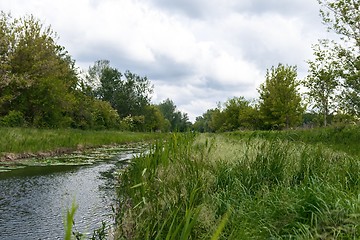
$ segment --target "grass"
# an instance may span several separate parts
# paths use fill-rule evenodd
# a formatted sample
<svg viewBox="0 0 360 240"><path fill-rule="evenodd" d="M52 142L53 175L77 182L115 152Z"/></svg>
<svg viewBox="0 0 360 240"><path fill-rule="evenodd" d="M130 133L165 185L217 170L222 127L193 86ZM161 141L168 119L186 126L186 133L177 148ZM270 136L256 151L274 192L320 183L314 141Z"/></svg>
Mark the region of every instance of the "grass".
<svg viewBox="0 0 360 240"><path fill-rule="evenodd" d="M112 131L93 131L69 129L45 129L23 128L0 128L0 158L2 157L7 153L13 153L17 154L26 153L33 153L53 151L61 149L72 149L74 150L100 146L104 145L121 144L145 141L161 137L164 134L156 133L141 133Z"/></svg>
<svg viewBox="0 0 360 240"><path fill-rule="evenodd" d="M296 142L301 142L316 145L322 145L338 151L343 151L349 154L356 156L360 156L360 149L358 146L360 139L360 125L336 125L324 128L306 129L291 130L277 131L251 131L233 132L228 134L244 138L253 137L259 137L271 140L272 139L279 139L291 141Z"/></svg>
<svg viewBox="0 0 360 240"><path fill-rule="evenodd" d="M167 142L159 141L153 145L148 154L144 154L135 159L131 164L119 177L117 222L117 239L360 239L360 161L356 151L343 151L342 145L337 148L333 130L323 130L330 132L321 142L321 136L313 143L314 138L305 139L289 139L289 133L282 133L277 135L273 132L243 135L243 133L216 135L174 134ZM358 140L350 146L357 146L360 140L351 130L349 139ZM328 140L334 144L328 146ZM340 134L347 135L342 130Z"/></svg>

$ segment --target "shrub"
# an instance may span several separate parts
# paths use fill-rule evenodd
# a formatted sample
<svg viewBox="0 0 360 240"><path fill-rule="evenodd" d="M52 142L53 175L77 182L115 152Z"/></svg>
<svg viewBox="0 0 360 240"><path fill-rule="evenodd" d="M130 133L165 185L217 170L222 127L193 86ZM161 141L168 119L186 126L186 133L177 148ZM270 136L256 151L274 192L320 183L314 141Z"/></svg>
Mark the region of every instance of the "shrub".
<svg viewBox="0 0 360 240"><path fill-rule="evenodd" d="M0 119L0 122L1 126L10 127L21 127L26 125L26 121L25 121L23 113L20 112L20 111L12 110L14 111L10 111L7 115Z"/></svg>

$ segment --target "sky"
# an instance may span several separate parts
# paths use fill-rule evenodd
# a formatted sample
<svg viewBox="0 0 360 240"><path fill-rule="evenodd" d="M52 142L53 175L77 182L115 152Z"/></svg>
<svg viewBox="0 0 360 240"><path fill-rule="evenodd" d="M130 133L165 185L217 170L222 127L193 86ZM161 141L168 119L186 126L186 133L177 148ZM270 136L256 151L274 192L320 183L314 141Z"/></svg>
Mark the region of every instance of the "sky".
<svg viewBox="0 0 360 240"><path fill-rule="evenodd" d="M59 35L58 43L64 47L76 62L77 67L85 71L98 60L104 59L109 60L111 65L122 72L128 70L141 76L147 76L154 86L152 101L155 105L168 98L172 100L180 111L187 113L192 122L208 110L216 107L219 102L223 103L230 98L242 96L249 100L258 98L258 88L265 80L266 70L279 64L296 65L298 70L298 79L303 79L307 73L307 60L312 59L312 45L322 38L330 38L319 15L319 5L317 0L25 0L0 0L0 9L14 17L20 17L31 14L37 18L46 26L50 26Z"/></svg>

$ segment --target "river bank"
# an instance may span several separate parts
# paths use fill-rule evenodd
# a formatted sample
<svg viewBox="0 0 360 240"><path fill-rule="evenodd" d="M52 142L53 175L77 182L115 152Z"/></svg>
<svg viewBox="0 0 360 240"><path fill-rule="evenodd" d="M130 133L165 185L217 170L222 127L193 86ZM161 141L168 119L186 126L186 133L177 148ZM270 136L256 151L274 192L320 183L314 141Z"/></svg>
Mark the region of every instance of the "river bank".
<svg viewBox="0 0 360 240"><path fill-rule="evenodd" d="M22 128L0 128L0 160L0 172L8 169L12 169L16 166L31 164L42 164L43 160L51 157L64 155L79 154L83 152L87 152L97 148L116 148L130 146L136 143L144 143L164 137L166 134L158 133L146 133L128 132L112 131L108 130L104 131L89 131L69 129L44 129Z"/></svg>

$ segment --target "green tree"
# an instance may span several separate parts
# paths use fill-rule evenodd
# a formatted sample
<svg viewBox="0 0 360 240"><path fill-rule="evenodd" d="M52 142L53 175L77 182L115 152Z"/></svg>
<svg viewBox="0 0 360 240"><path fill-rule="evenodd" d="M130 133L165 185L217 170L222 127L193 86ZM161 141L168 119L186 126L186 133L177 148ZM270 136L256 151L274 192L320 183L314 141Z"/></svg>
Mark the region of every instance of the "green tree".
<svg viewBox="0 0 360 240"><path fill-rule="evenodd" d="M339 72L339 67L337 63L334 59L333 53L329 48L328 41L320 41L320 43L313 46L313 48L315 59L314 61L308 61L309 66L308 75L303 82L304 86L307 87L308 91L307 93L309 96L314 109L317 109L322 116L324 126L327 126L331 112L332 111L334 112L337 105L336 98L336 90L339 84L338 80Z"/></svg>
<svg viewBox="0 0 360 240"><path fill-rule="evenodd" d="M214 129L211 128L211 123L212 115L214 110L213 109L209 109L201 116L196 117L195 123L193 125L194 130L200 132L214 132Z"/></svg>
<svg viewBox="0 0 360 240"><path fill-rule="evenodd" d="M148 105L145 109L144 116L145 120L144 125L144 130L149 131L168 131L169 129L169 124L166 120L157 106L153 105Z"/></svg>
<svg viewBox="0 0 360 240"><path fill-rule="evenodd" d="M224 120L223 126L221 127L221 131L231 131L236 130L241 128L244 129L253 129L257 127L259 119L255 106L252 106L250 101L245 99L244 97L234 97L234 98L227 100L224 105L222 112L222 116Z"/></svg>
<svg viewBox="0 0 360 240"><path fill-rule="evenodd" d="M209 126L212 130L214 132L223 131L222 128L225 122L225 118L223 113L221 110L221 108L220 103L219 103L217 108L213 109L211 112L211 120L209 124Z"/></svg>
<svg viewBox="0 0 360 240"><path fill-rule="evenodd" d="M303 111L304 113L304 108L301 104L301 97L298 91L299 82L296 80L297 74L296 66L286 66L279 64L277 68L273 67L267 70L265 83L261 84L259 89L260 99L260 112L262 119L264 122L264 127L268 129L281 129L295 126L301 122Z"/></svg>
<svg viewBox="0 0 360 240"><path fill-rule="evenodd" d="M192 124L189 120L188 115L177 110L177 108L173 101L168 98L159 104L157 106L164 117L170 124L170 130L173 131L178 131L183 132L189 130Z"/></svg>
<svg viewBox="0 0 360 240"><path fill-rule="evenodd" d="M343 79L343 84L345 88L342 95L344 96L343 101L347 111L355 115L360 116L360 4L358 1L350 0L318 0L321 7L320 13L326 26L340 36L340 42L333 44L334 59L340 64L340 69L342 70L341 75Z"/></svg>
<svg viewBox="0 0 360 240"><path fill-rule="evenodd" d="M3 117L12 111L19 111L24 117L27 122L35 126L56 127L70 125L69 112L72 108L73 100L73 94L76 90L77 82L77 73L74 66L74 62L62 46L56 44L57 35L50 27L46 27L32 16L28 16L18 19L14 19L9 15L2 13L0 19L1 33L0 50L2 54L1 59L0 70L1 74L0 79L0 113Z"/></svg>
<svg viewBox="0 0 360 240"><path fill-rule="evenodd" d="M111 67L109 60L97 60L94 65L90 67L86 76L85 84L82 85L88 95L92 95L104 101L107 101L117 110L119 115L123 118L127 116L139 116L143 114L149 104L150 106L151 94L153 91L153 87L147 77L142 77L129 71L127 71L123 74L115 68ZM89 89L93 89L90 92Z"/></svg>
<svg viewBox="0 0 360 240"><path fill-rule="evenodd" d="M243 103L243 107L242 109L239 113L238 119L240 128L251 130L257 129L261 128L261 120L260 115L259 108L255 102L255 101L246 101Z"/></svg>
<svg viewBox="0 0 360 240"><path fill-rule="evenodd" d="M152 92L153 94L153 86L147 77L142 77L136 74L129 71L125 71L124 75L125 79L122 83L122 91L120 91L117 99L119 103L118 108L122 116L131 114L134 115L140 115L144 112L146 107L150 105L151 97ZM126 103L124 104L120 104L121 103Z"/></svg>
<svg viewBox="0 0 360 240"><path fill-rule="evenodd" d="M90 67L86 76L86 81L88 85L93 91L92 95L99 99L109 102L113 104L116 100L115 97L116 92L120 90L121 84L121 79L122 75L117 69L110 67L110 61L106 60L99 60L94 63L94 65Z"/></svg>

